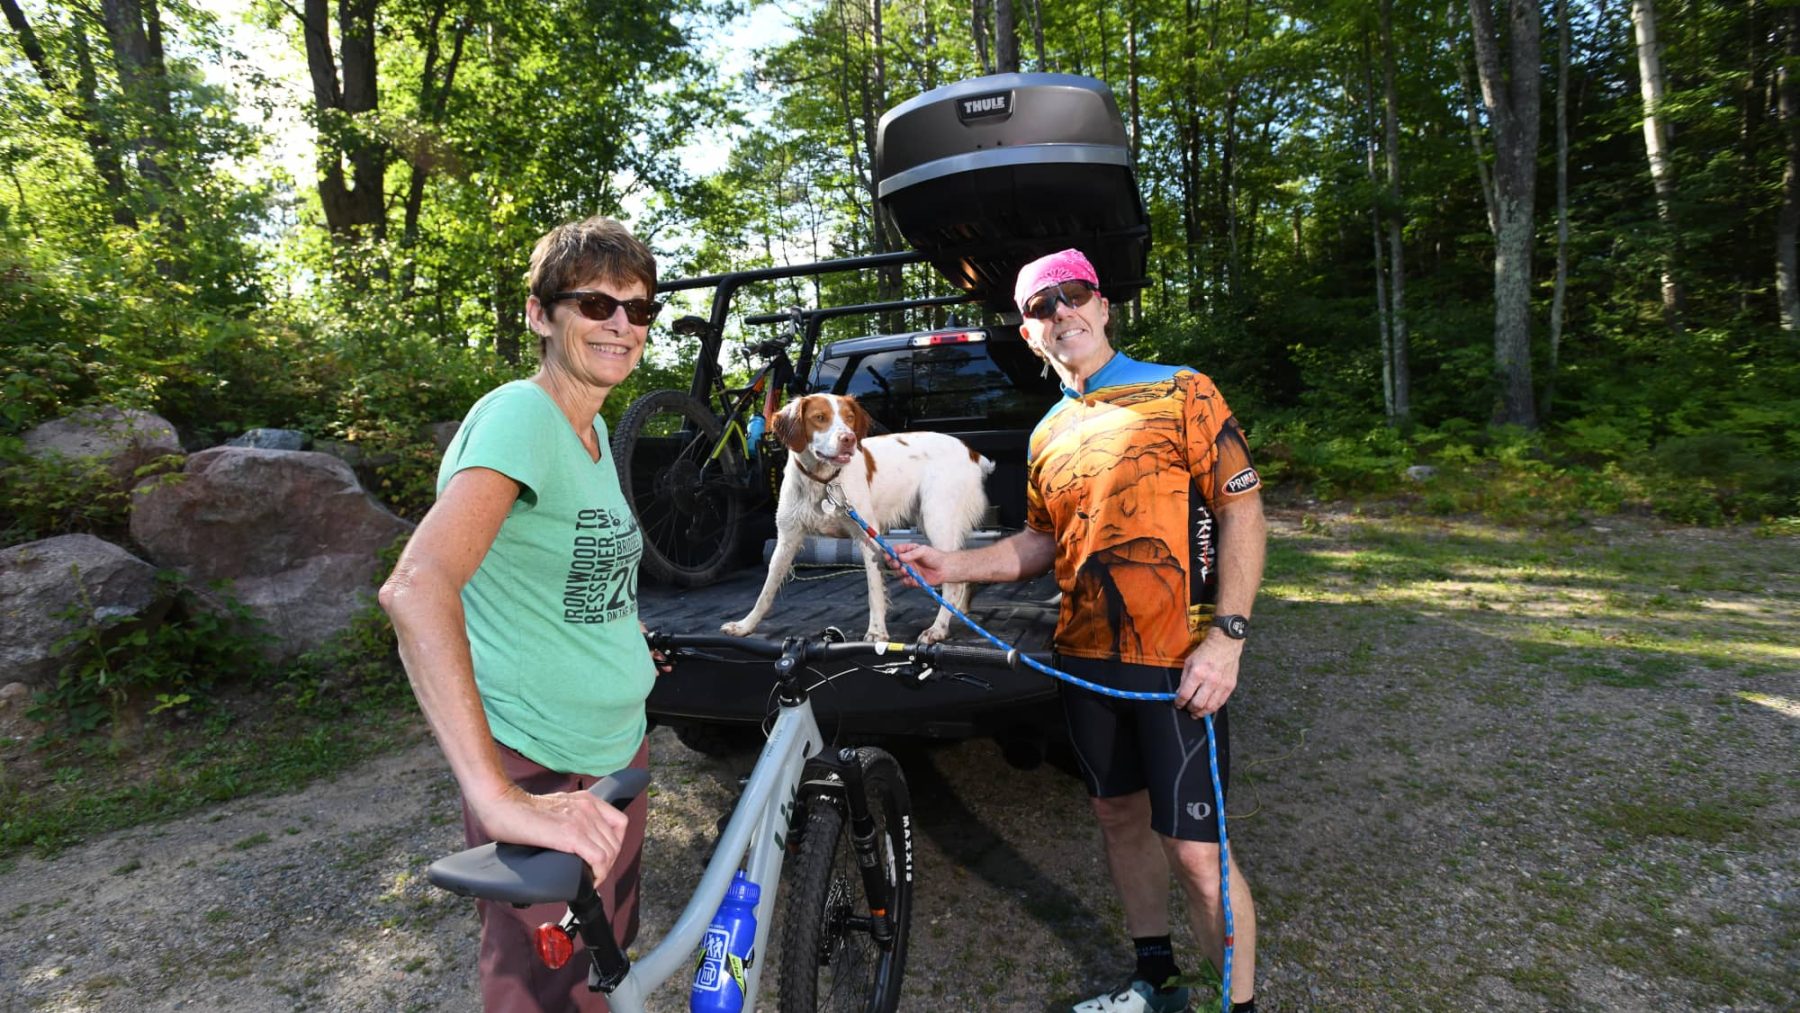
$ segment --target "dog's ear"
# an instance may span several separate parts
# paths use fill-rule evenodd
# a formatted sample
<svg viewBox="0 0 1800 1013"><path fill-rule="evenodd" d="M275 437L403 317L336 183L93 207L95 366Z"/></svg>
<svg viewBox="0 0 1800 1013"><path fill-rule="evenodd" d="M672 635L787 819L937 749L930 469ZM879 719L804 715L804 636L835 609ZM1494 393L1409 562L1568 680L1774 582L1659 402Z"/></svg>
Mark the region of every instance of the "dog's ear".
<svg viewBox="0 0 1800 1013"><path fill-rule="evenodd" d="M802 405L807 398L803 397L789 402L775 416L771 429L777 441L788 447L792 452L804 449L805 441L800 438L803 428L801 424Z"/></svg>
<svg viewBox="0 0 1800 1013"><path fill-rule="evenodd" d="M867 437L872 427L872 418L862 407L853 395L843 395L847 410L846 424L852 429L859 441Z"/></svg>

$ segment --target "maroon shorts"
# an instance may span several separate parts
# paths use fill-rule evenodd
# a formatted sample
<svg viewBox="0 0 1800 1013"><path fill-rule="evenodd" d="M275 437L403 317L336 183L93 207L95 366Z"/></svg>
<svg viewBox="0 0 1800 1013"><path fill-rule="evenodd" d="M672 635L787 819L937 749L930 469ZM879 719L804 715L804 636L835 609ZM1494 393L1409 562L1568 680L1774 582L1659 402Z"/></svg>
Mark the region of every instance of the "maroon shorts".
<svg viewBox="0 0 1800 1013"><path fill-rule="evenodd" d="M539 924L560 921L567 909L567 904L547 904L518 908L504 903L477 901L481 922L480 969L484 1009L490 1013L527 1013L531 1011L610 1011L604 994L587 990L589 961L584 944L577 937L574 956L559 970L548 969L536 956L532 937ZM647 794L640 794L624 811L629 821L618 860L598 889L621 947L628 947L638 932L638 887L647 812ZM505 774L529 793L540 794L585 790L608 771L598 775L566 774L546 769L504 745L498 745ZM465 801L464 822L467 845L474 847L494 840L470 815ZM630 763L631 767L648 768L647 738Z"/></svg>

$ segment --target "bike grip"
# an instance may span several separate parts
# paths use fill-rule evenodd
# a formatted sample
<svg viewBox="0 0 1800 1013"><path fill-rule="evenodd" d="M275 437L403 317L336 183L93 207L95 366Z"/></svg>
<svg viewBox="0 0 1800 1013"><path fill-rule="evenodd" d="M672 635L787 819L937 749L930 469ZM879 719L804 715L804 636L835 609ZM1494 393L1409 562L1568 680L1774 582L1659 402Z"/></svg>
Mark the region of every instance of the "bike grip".
<svg viewBox="0 0 1800 1013"><path fill-rule="evenodd" d="M628 767L603 777L588 789L588 793L621 809L632 802L648 786L649 774L646 769Z"/></svg>
<svg viewBox="0 0 1800 1013"><path fill-rule="evenodd" d="M1019 667L1021 654L1016 650L1003 651L995 648L948 644L935 645L930 659L937 663L959 662L1011 668Z"/></svg>

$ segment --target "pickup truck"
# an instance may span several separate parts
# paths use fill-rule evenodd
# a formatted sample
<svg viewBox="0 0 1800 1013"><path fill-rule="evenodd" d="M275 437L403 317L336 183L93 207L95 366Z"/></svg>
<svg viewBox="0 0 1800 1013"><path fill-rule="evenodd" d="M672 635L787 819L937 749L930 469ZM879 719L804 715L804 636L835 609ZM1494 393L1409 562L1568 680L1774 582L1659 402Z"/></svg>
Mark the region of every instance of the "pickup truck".
<svg viewBox="0 0 1800 1013"><path fill-rule="evenodd" d="M1030 429L1058 395L1055 380L1040 376L1041 365L1013 329L956 328L853 339L829 344L819 355L804 390L855 394L885 432L930 429L953 434L997 463L988 481L991 526L977 531L977 541L1000 538L1022 526L1025 507L1025 448ZM855 741L993 736L1012 762L1030 767L1059 742L1060 720L1053 681L1035 672L994 669L914 684L849 674L812 698L823 729ZM657 685L648 704L652 719L671 726L686 745L715 755L753 745L769 705L772 676L765 662L689 657ZM830 626L857 632L867 620L861 554L848 539L813 539L758 636L815 635ZM696 589L647 584L640 589L639 614L651 630L714 633L721 622L747 613L765 578L768 542L753 539L752 557L718 583ZM968 613L990 633L1028 653L1047 654L1057 615L1057 588L1048 576L1014 585L977 585ZM938 607L923 591L894 585L890 590L889 626L899 638L929 626ZM987 643L960 622L952 629L952 642ZM902 531L887 534L891 541L920 539Z"/></svg>
<svg viewBox="0 0 1800 1013"><path fill-rule="evenodd" d="M1121 306L1145 286L1150 230L1118 105L1103 82L1071 74L1004 74L968 80L926 92L888 111L878 123L875 169L879 202L911 249L808 264L769 267L666 282L658 291L712 290L711 316L676 322L701 338L690 391L646 394L645 407L684 405L622 475L641 527L659 526L670 560L722 528L731 532L726 556L737 565L682 568L680 586L643 584L639 612L650 629L708 633L749 610L767 573L762 548L773 533L767 484L746 480L772 471L771 458L737 464L728 447L736 416L719 365L733 296L746 286L846 271L897 273L901 265L928 262L955 293L848 306L819 306L740 322L747 325L791 320L799 346L798 363L769 374L785 396L815 391L855 394L883 431L935 430L955 435L997 463L987 488L992 510L980 536L997 539L1024 526L1026 439L1059 392L1022 340L1010 286L1023 263L1060 248L1079 247L1098 268L1108 298ZM909 685L850 673L812 696L823 729L843 741L994 736L1015 765L1058 759L1062 725L1054 682L1042 674L997 669ZM692 747L715 754L754 745L771 703L768 665L723 656L685 657L649 697L649 713ZM813 635L828 627L859 632L867 618L859 556L849 545L822 540L784 589L757 635ZM1058 610L1058 590L1048 576L1017 584L977 586L969 613L992 634L1028 653L1047 655ZM931 311L973 303L986 325L875 334L818 346L821 324L842 317ZM938 606L924 592L895 586L890 593L889 628L900 637L927 627ZM952 642L985 643L972 630L956 625ZM687 457L699 436L717 449ZM709 513L729 485L728 508Z"/></svg>

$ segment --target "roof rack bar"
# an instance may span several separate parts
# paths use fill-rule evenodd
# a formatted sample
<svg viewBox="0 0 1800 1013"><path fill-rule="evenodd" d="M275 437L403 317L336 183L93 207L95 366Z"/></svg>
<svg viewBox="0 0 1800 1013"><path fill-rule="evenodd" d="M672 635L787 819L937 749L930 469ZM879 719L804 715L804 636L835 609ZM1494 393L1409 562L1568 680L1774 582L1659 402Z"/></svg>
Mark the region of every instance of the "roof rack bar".
<svg viewBox="0 0 1800 1013"><path fill-rule="evenodd" d="M923 262L926 256L915 251L897 251L795 265L785 265L673 280L657 284L657 293L709 288L714 289L708 332L703 335L690 392L704 403L709 403L712 379L721 373L718 361L729 305L737 289L747 283L794 277L802 277Z"/></svg>
<svg viewBox="0 0 1800 1013"><path fill-rule="evenodd" d="M805 318L823 320L846 316L861 315L908 309L952 305L975 301L976 296L966 293L926 297L835 307L824 307L801 310ZM791 317L787 312L748 316L741 321L746 325L760 325L783 322Z"/></svg>
<svg viewBox="0 0 1800 1013"><path fill-rule="evenodd" d="M976 301L976 295L964 293L833 307L823 307L799 310L804 329L803 338L789 394L801 393L811 372L822 322L834 318L928 307L963 304ZM759 315L743 318L744 325L763 325L782 322L793 318L791 311Z"/></svg>

